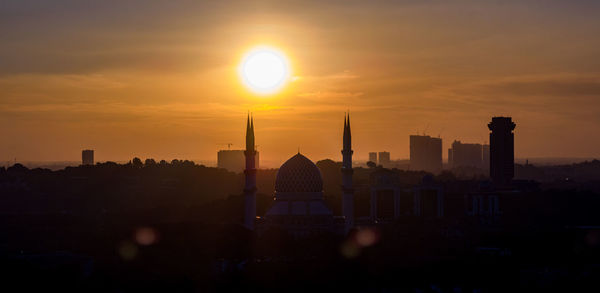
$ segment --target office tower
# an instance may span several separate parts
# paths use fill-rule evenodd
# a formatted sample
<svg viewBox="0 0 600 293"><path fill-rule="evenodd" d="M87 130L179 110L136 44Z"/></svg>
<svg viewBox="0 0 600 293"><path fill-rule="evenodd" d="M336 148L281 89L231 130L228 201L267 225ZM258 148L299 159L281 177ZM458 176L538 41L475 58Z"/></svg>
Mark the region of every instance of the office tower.
<svg viewBox="0 0 600 293"><path fill-rule="evenodd" d="M490 176L495 184L500 185L505 185L509 184L514 176L514 135L513 131L516 126L511 117L493 117L491 122L487 125L490 131Z"/></svg>
<svg viewBox="0 0 600 293"><path fill-rule="evenodd" d="M246 135L246 149L244 153L246 162L244 171L245 175L245 183L244 194L245 202L244 225L249 229L253 231L256 218L256 194L257 190L256 185L256 178L255 157L256 159L255 142L253 120L248 115Z"/></svg>
<svg viewBox="0 0 600 293"><path fill-rule="evenodd" d="M451 156L452 162L450 166L453 168L462 167L474 167L481 168L483 167L482 154L482 145L474 143L463 143L460 141L455 140L452 144L452 147L449 151L449 157Z"/></svg>
<svg viewBox="0 0 600 293"><path fill-rule="evenodd" d="M428 136L412 135L410 137L410 170L422 170L433 173L439 173L442 168L442 139Z"/></svg>
<svg viewBox="0 0 600 293"><path fill-rule="evenodd" d="M342 210L345 221L345 231L348 232L354 225L354 192L352 178L353 174L352 163L352 159L353 151L351 145L351 134L349 113L344 122L343 139L343 148L341 152L343 156L342 173L342 187L343 197Z"/></svg>
<svg viewBox="0 0 600 293"><path fill-rule="evenodd" d="M245 168L245 150L219 150L217 154L217 167L226 169L232 172L238 173L242 172ZM260 152L256 151L255 168L259 168L259 153Z"/></svg>
<svg viewBox="0 0 600 293"><path fill-rule="evenodd" d="M94 165L94 150L83 150L82 153L82 165Z"/></svg>
<svg viewBox="0 0 600 293"><path fill-rule="evenodd" d="M378 153L378 157L379 161L378 164L383 166L386 167L390 165L390 153L385 151Z"/></svg>
<svg viewBox="0 0 600 293"><path fill-rule="evenodd" d="M377 158L377 153L375 152L369 152L369 160L367 161L370 161L376 164L378 163Z"/></svg>

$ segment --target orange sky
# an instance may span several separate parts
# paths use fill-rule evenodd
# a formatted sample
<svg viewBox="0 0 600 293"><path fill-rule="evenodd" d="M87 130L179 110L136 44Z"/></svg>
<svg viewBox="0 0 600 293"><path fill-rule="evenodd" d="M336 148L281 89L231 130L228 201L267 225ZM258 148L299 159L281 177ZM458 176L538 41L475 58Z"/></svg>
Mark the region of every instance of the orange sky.
<svg viewBox="0 0 600 293"><path fill-rule="evenodd" d="M264 165L276 166L300 149L311 159L340 158L343 112L351 111L355 159L366 159L368 151L390 151L393 158L408 158L408 135L423 132L442 137L445 150L455 138L467 142L487 142L487 123L493 115L511 115L516 123L516 157L600 157L600 22L598 1L398 1L332 1L328 3L299 1L211 1L205 4L198 1L99 1L95 4L70 1L8 1L0 3L0 133L0 161L13 160L34 161L79 160L83 148L95 148L97 161L129 159L133 157L164 159L178 158L216 160L216 151L231 142L234 148L243 148L246 111L251 110L255 114L257 143ZM290 58L293 79L281 93L267 97L256 96L241 85L236 69L244 53L251 47L262 44L277 47Z"/></svg>

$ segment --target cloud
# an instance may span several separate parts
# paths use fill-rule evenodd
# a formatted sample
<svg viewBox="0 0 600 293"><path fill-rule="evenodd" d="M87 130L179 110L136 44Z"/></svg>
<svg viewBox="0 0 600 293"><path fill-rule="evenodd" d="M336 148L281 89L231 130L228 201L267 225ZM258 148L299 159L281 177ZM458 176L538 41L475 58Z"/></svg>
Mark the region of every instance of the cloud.
<svg viewBox="0 0 600 293"><path fill-rule="evenodd" d="M509 115L532 115L536 113L548 119L574 120L584 119L600 122L600 116L596 115L600 107L600 76L595 74L577 74L566 73L556 74L519 75L495 78L490 77L482 78L474 81L466 80L439 86L423 94L437 104L445 107L447 112L453 112L463 116L467 113L495 114L502 113Z"/></svg>
<svg viewBox="0 0 600 293"><path fill-rule="evenodd" d="M330 81L341 80L356 79L360 77L360 76L348 70L343 70L345 71L330 74L322 75L312 75L298 76L294 76L294 81L306 81L310 82L321 81Z"/></svg>
<svg viewBox="0 0 600 293"><path fill-rule="evenodd" d="M600 97L600 76L580 74L568 74L565 75L520 76L511 77L485 83L479 86L481 91L502 94L525 96L554 96L566 98L576 96L593 96Z"/></svg>
<svg viewBox="0 0 600 293"><path fill-rule="evenodd" d="M319 91L317 92L313 92L301 93L297 95L298 97L313 98L323 99L324 98L354 98L359 97L364 95L364 93L362 92L333 92L325 91L323 92Z"/></svg>

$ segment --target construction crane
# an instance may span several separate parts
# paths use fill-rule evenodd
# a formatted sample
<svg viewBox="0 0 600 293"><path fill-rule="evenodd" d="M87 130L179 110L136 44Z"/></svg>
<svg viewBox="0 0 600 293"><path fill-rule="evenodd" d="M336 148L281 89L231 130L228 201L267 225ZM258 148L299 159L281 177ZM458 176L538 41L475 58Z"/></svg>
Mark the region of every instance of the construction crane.
<svg viewBox="0 0 600 293"><path fill-rule="evenodd" d="M221 143L217 145L227 145L229 151L230 149L233 144L231 143Z"/></svg>

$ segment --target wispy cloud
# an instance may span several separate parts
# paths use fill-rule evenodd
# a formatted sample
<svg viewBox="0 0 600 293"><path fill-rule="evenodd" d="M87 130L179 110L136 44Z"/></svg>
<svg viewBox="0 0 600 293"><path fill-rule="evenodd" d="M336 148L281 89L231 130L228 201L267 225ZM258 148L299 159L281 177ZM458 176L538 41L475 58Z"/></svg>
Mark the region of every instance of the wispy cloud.
<svg viewBox="0 0 600 293"><path fill-rule="evenodd" d="M323 92L319 91L320 92L312 92L302 93L298 94L298 97L319 98L353 98L362 96L365 94L362 92L339 92L327 91Z"/></svg>

